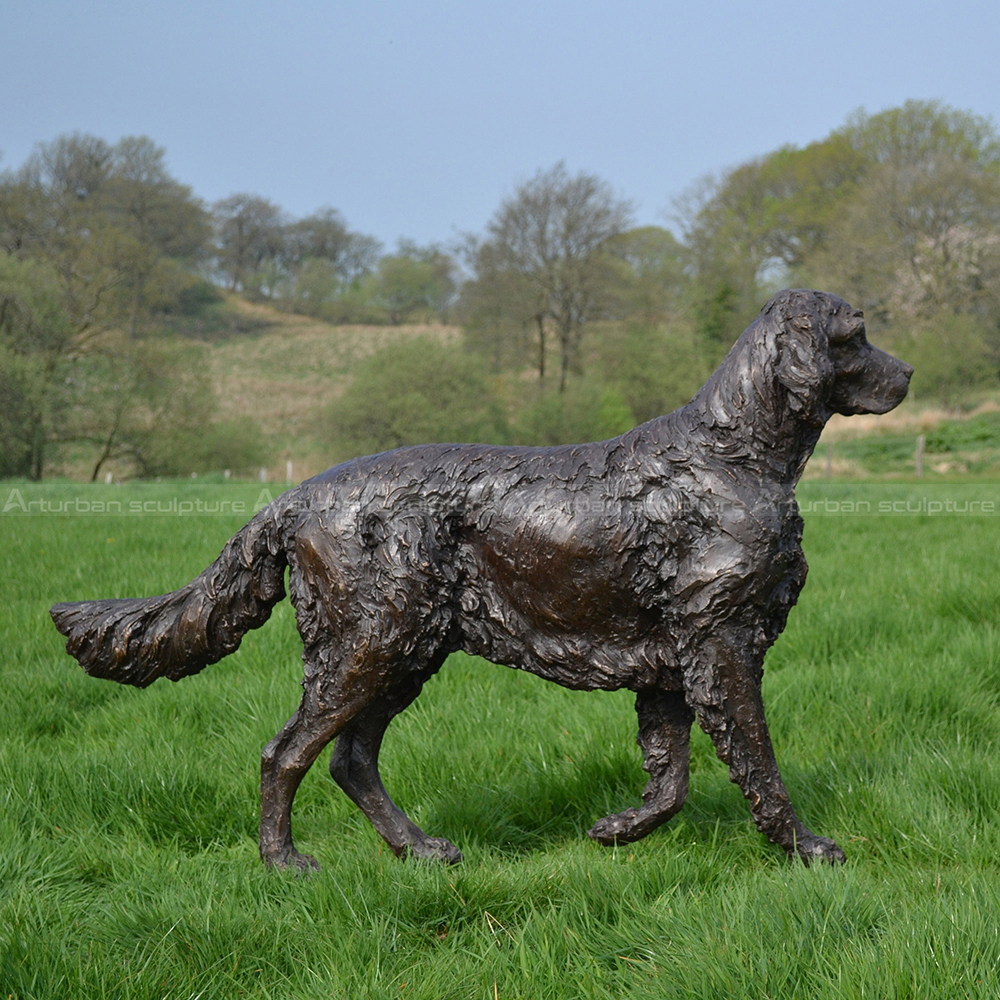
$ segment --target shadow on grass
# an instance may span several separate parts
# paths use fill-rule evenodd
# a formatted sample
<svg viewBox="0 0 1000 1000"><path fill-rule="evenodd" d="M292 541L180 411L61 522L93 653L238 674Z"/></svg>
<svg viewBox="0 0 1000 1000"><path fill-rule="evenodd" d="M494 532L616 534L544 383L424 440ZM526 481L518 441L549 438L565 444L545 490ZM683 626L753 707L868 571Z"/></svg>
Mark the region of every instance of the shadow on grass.
<svg viewBox="0 0 1000 1000"><path fill-rule="evenodd" d="M602 758L559 773L535 775L521 785L490 788L469 784L441 794L421 813L419 822L429 834L448 836L464 849L478 847L506 854L528 854L568 842L587 839L587 831L600 817L640 805L645 775L637 765ZM730 784L720 764L720 776L698 782L682 811L649 837L667 837L679 846L713 844L730 835L758 837L748 806L736 786Z"/></svg>

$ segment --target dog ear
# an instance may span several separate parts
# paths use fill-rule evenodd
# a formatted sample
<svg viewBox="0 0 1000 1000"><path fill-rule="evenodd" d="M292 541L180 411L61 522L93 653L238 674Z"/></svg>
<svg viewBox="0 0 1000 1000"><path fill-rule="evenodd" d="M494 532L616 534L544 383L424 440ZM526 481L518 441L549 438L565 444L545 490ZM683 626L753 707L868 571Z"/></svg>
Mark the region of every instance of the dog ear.
<svg viewBox="0 0 1000 1000"><path fill-rule="evenodd" d="M800 418L810 423L823 417L821 412L834 374L825 327L815 312L797 309L785 314L778 337L778 362L776 372L778 380L788 391L788 398L791 409Z"/></svg>

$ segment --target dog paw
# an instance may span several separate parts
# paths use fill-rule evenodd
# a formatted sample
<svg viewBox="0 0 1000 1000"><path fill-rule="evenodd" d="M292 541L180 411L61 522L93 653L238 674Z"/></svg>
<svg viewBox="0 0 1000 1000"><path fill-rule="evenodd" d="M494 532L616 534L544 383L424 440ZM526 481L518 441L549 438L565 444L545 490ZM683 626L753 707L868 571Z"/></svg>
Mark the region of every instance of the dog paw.
<svg viewBox="0 0 1000 1000"><path fill-rule="evenodd" d="M407 846L405 854L423 860L438 862L443 862L450 865L459 864L463 859L462 853L458 848L445 838L427 837L421 841Z"/></svg>
<svg viewBox="0 0 1000 1000"><path fill-rule="evenodd" d="M807 867L814 861L836 864L846 862L846 856L843 851L833 840L808 833L797 839L795 850L802 861Z"/></svg>
<svg viewBox="0 0 1000 1000"><path fill-rule="evenodd" d="M309 873L320 870L320 866L315 858L307 854L303 854L293 849L262 855L262 860L269 866L281 870L291 869L301 873Z"/></svg>
<svg viewBox="0 0 1000 1000"><path fill-rule="evenodd" d="M611 846L617 843L629 842L640 839L647 832L640 821L640 813L638 809L631 808L623 812L605 817L598 821L594 825L588 832L588 836L600 843L607 846Z"/></svg>

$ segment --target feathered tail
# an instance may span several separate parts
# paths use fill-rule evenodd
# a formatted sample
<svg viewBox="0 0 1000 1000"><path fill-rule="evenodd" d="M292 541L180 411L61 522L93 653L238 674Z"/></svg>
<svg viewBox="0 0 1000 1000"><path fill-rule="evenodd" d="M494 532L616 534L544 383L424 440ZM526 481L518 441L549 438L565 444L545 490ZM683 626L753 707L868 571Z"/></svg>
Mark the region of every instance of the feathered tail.
<svg viewBox="0 0 1000 1000"><path fill-rule="evenodd" d="M49 611L58 629L68 638L67 651L78 660L88 674L144 688L162 675L174 681L195 673L236 650L245 632L261 626L269 617L273 606L284 597L284 570L287 563L272 511L266 507L230 540L216 561L190 584L170 594L144 599L113 599L57 604Z"/></svg>

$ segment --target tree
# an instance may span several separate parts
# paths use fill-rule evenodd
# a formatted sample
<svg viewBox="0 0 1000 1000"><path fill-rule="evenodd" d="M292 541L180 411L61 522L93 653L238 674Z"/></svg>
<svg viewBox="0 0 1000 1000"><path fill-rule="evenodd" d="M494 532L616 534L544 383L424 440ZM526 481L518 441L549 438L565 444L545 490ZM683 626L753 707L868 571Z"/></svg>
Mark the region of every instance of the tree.
<svg viewBox="0 0 1000 1000"><path fill-rule="evenodd" d="M12 350L6 342L0 342L0 477L25 477L37 480L41 478L46 453L49 398L49 378L41 359Z"/></svg>
<svg viewBox="0 0 1000 1000"><path fill-rule="evenodd" d="M382 249L381 243L373 237L351 231L341 213L331 208L324 208L286 226L284 264L287 280L281 289L286 302L295 311L323 318L332 322L350 321L359 318L358 299L364 298L362 285L374 274Z"/></svg>
<svg viewBox="0 0 1000 1000"><path fill-rule="evenodd" d="M341 213L334 209L326 207L289 225L286 232L287 251L292 267L296 270L311 261L321 260L329 263L343 285L349 285L374 271L382 251L382 244L373 237L351 231Z"/></svg>
<svg viewBox="0 0 1000 1000"><path fill-rule="evenodd" d="M547 300L529 275L507 266L505 253L495 242L468 237L463 252L477 278L462 284L458 303L468 345L491 359L494 370L522 365L530 352L534 351L534 363L543 382L547 371Z"/></svg>
<svg viewBox="0 0 1000 1000"><path fill-rule="evenodd" d="M17 172L7 171L0 175L0 248L10 255L23 255L37 249L48 223L49 215L45 208L46 196L39 186L30 183L26 167Z"/></svg>
<svg viewBox="0 0 1000 1000"><path fill-rule="evenodd" d="M61 277L69 314L77 328L78 339L112 326L125 326L134 337L153 313L174 302L183 289L197 280L190 270L204 251L209 231L204 209L188 188L171 178L164 167L165 152L146 137L125 137L113 146L94 136L77 133L39 144L20 172L3 176L0 200L8 206L4 243L9 253L49 260Z"/></svg>
<svg viewBox="0 0 1000 1000"><path fill-rule="evenodd" d="M84 443L96 449L94 475L109 458L128 454L140 472L167 466L146 459L192 420L199 424L190 441L207 442L216 432L197 419L212 410L208 383L185 377L175 355L147 337L156 318L182 305L185 294L200 283L192 269L203 257L209 231L206 214L189 190L166 173L164 151L146 137L125 137L115 145L79 132L38 146L20 170L0 176L0 237L5 253L0 256L0 472L41 478L60 446Z"/></svg>
<svg viewBox="0 0 1000 1000"><path fill-rule="evenodd" d="M248 294L271 296L280 277L280 268L287 260L286 220L280 208L267 199L255 194L239 193L217 202L212 206L216 235L216 257L218 268L228 281L231 290L241 290Z"/></svg>
<svg viewBox="0 0 1000 1000"><path fill-rule="evenodd" d="M811 264L813 273L836 285L884 324L899 318L927 318L943 311L974 314L993 324L1000 315L1000 137L991 121L932 102L911 102L871 117L858 111L843 130L843 135L868 161L864 177L833 229L830 239Z"/></svg>
<svg viewBox="0 0 1000 1000"><path fill-rule="evenodd" d="M396 326L419 309L432 310L444 322L456 288L454 260L439 247L433 244L422 248L411 242L402 240L395 255L383 257L379 262L376 273L376 294L378 303L385 309L392 324Z"/></svg>
<svg viewBox="0 0 1000 1000"><path fill-rule="evenodd" d="M74 350L74 328L66 312L60 279L54 268L46 262L0 255L0 475L41 479L56 449L69 445L93 448L92 479L96 479L108 461L124 462L141 475L184 473L212 468L248 469L259 464L262 451L260 436L252 422L233 429L215 422L215 397L195 348L186 348L154 337L132 339L125 329L109 329L87 340L86 350Z"/></svg>
<svg viewBox="0 0 1000 1000"><path fill-rule="evenodd" d="M682 310L688 282L686 271L689 257L687 250L670 231L658 226L645 226L626 231L608 241L609 251L622 262L620 299L618 306L621 316L633 318L645 323L652 323L674 317Z"/></svg>
<svg viewBox="0 0 1000 1000"><path fill-rule="evenodd" d="M95 481L110 461L144 476L188 474L225 468L247 472L260 466L264 453L259 428L252 420L234 426L215 421L216 399L197 347L152 338L136 343L123 336L109 336L74 369L69 384L71 394L66 418L67 440L90 443L97 454L90 478Z"/></svg>
<svg viewBox="0 0 1000 1000"><path fill-rule="evenodd" d="M618 389L637 422L643 422L671 411L689 401L711 372L711 367L691 324L681 321L666 326L633 320L623 324L602 342L599 358L603 377Z"/></svg>
<svg viewBox="0 0 1000 1000"><path fill-rule="evenodd" d="M559 392L548 390L542 383L536 383L534 392L529 394L527 403L518 414L512 430L515 443L539 446L550 446L604 440L623 433L635 425L636 420L619 388L587 376L569 382L565 391Z"/></svg>
<svg viewBox="0 0 1000 1000"><path fill-rule="evenodd" d="M840 213L859 184L865 168L865 157L842 135L836 134L801 149L787 146L733 168L718 178L706 177L677 203L678 219L684 235L692 284L691 300L694 318L714 360L718 362L736 332L743 328L777 284L788 284L826 243Z"/></svg>
<svg viewBox="0 0 1000 1000"><path fill-rule="evenodd" d="M50 442L58 433L66 406L66 354L72 339L72 325L65 311L59 278L54 269L43 262L0 256L0 475L26 476L36 480L41 479Z"/></svg>
<svg viewBox="0 0 1000 1000"><path fill-rule="evenodd" d="M901 106L870 115L863 108L854 112L843 127L833 134L842 136L870 163L922 163L929 156L939 156L976 163L995 169L1000 167L1000 136L992 119L970 112L955 109L936 101L909 100Z"/></svg>
<svg viewBox="0 0 1000 1000"><path fill-rule="evenodd" d="M916 319L889 331L893 351L913 365L915 371L910 389L910 396L919 402L934 399L947 408L960 403L979 390L995 387L997 382L998 353L995 333L971 315L942 312L929 319Z"/></svg>
<svg viewBox="0 0 1000 1000"><path fill-rule="evenodd" d="M630 226L632 211L629 203L616 197L609 185L594 175L583 173L571 176L562 162L521 185L510 198L504 200L487 226L486 237L473 248L472 262L481 266L476 275L479 283L499 282L522 296L514 311L535 320L539 341L539 374L544 379L546 323L551 322L560 351L560 391L565 390L569 370L581 368L580 346L586 323L604 313L611 297L617 265L608 243Z"/></svg>
<svg viewBox="0 0 1000 1000"><path fill-rule="evenodd" d="M1000 337L1000 136L991 120L933 102L911 101L871 116L860 110L827 138L802 149L787 147L735 167L718 180L706 182L681 209L693 283L692 315L711 356L718 361L732 334L742 328L777 283L830 288L865 310L871 328L895 338L905 324L923 331L920 344L900 341L900 350L914 349L943 372L945 353L935 347L933 329L941 329L938 339L963 355L960 363L946 365L950 372L983 371L983 353L991 343L995 357ZM975 316L982 329L975 337L967 324L948 324L949 314ZM915 385L943 387L952 377L938 379L917 377Z"/></svg>
<svg viewBox="0 0 1000 1000"><path fill-rule="evenodd" d="M129 267L124 284L129 336L137 336L145 319L156 310L171 306L192 283L191 269L201 261L207 248L210 230L206 213L189 188L170 177L165 168L165 151L146 136L124 138L113 148L111 165L103 194L105 209L116 226L131 238L128 256Z"/></svg>

